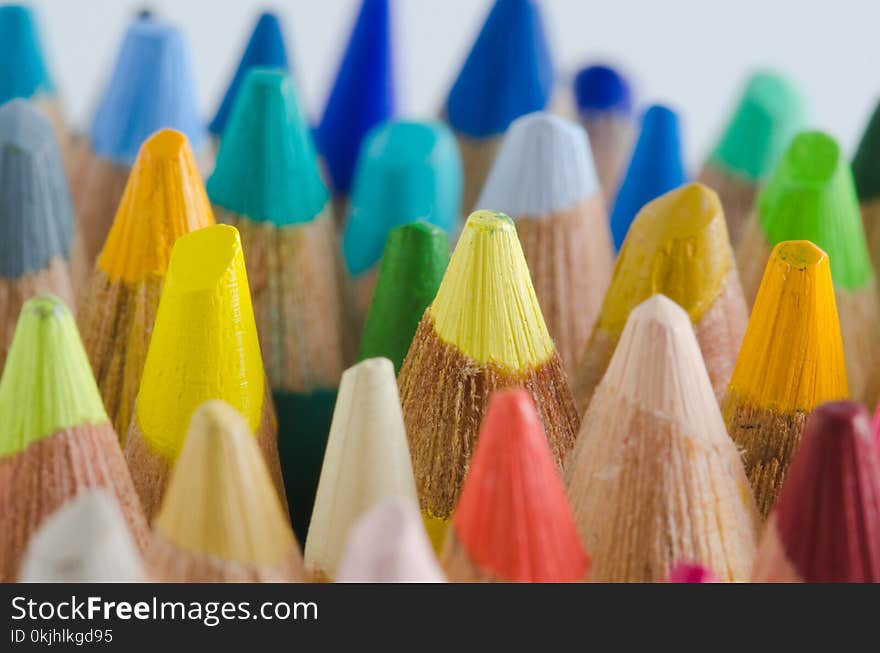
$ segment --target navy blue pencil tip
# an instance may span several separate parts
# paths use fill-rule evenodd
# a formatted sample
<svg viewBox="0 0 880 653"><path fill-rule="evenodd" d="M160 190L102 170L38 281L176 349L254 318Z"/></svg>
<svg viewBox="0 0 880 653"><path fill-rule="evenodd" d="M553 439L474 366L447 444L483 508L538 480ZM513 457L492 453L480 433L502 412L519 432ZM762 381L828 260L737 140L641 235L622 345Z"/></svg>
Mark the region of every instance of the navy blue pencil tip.
<svg viewBox="0 0 880 653"><path fill-rule="evenodd" d="M539 7L533 0L496 0L450 92L446 107L447 118L451 126L460 133L475 138L495 136L504 132L511 122L522 115L544 109L550 100L554 83L554 69Z"/></svg>
<svg viewBox="0 0 880 653"><path fill-rule="evenodd" d="M195 89L188 50L181 32L171 24L155 19L137 19L128 28L109 80L94 117L91 132L91 145L94 152L102 157L123 165L132 165L140 146L150 135L162 128L176 129L187 136L194 150L198 151L205 143L206 131L198 111Z"/></svg>
<svg viewBox="0 0 880 653"><path fill-rule="evenodd" d="M574 78L574 93L579 110L616 111L623 113L629 113L632 107L632 100L630 86L626 79L614 68L604 65L594 65L581 69Z"/></svg>
<svg viewBox="0 0 880 653"><path fill-rule="evenodd" d="M647 109L642 118L640 133L624 178L617 195L611 215L611 228L615 247L619 250L629 228L637 213L646 203L687 182L682 159L678 116L672 109L661 105L653 105Z"/></svg>
<svg viewBox="0 0 880 653"><path fill-rule="evenodd" d="M289 72L289 64L285 40L280 22L277 16L270 12L264 12L259 16L248 41L237 68L213 119L209 125L209 131L216 136L221 136L229 117L242 84L249 70L256 67L281 69Z"/></svg>
<svg viewBox="0 0 880 653"><path fill-rule="evenodd" d="M395 112L395 92L390 8L388 0L363 0L321 120L315 132L318 147L325 160L333 188L336 193L345 194L350 190L360 146L367 133L375 126L393 117Z"/></svg>

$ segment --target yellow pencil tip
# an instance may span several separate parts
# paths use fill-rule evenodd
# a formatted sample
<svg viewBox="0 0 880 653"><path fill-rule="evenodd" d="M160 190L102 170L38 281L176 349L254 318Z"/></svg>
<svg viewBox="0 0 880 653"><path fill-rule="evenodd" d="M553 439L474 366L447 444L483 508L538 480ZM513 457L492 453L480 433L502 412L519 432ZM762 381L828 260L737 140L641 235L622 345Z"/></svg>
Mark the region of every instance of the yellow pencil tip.
<svg viewBox="0 0 880 653"><path fill-rule="evenodd" d="M784 412L808 411L820 403L849 396L842 343L828 257L824 251L809 241L783 241L775 247L768 261L727 393L759 406Z"/></svg>
<svg viewBox="0 0 880 653"><path fill-rule="evenodd" d="M631 226L619 255L599 320L599 325L608 332L620 334L632 309L654 294L664 294L685 309L693 322L697 322L720 294L731 265L731 251L722 206L716 193L705 185L692 183L673 190L646 204L641 210Z"/></svg>
<svg viewBox="0 0 880 653"><path fill-rule="evenodd" d="M210 400L199 406L193 414L183 450L173 471L163 503L155 522L156 531L181 549L197 554L206 554L228 561L261 565L274 565L289 559L296 549L293 535L258 447L243 417L224 401Z"/></svg>
<svg viewBox="0 0 880 653"><path fill-rule="evenodd" d="M112 226L98 260L98 267L112 280L119 279L128 283L136 283L152 277L162 277L166 273L171 250L176 240L185 233L214 224L214 216L189 144L184 135L171 129L163 129L152 136L143 144L129 178Z"/></svg>
<svg viewBox="0 0 880 653"><path fill-rule="evenodd" d="M182 445L190 417L197 406L208 399L223 399L243 414L251 431L257 430L262 418L265 389L264 373L240 240L236 228L217 224L182 236L173 249L149 347L137 402L136 421L144 439L155 451L169 460L175 460Z"/></svg>
<svg viewBox="0 0 880 653"><path fill-rule="evenodd" d="M494 363L505 370L519 372L530 367L535 367L547 361L555 351L536 297L526 262L512 220L502 213L484 210L473 213L467 221L436 296L428 311L433 319L436 333L443 340L454 345L463 353L480 364Z"/></svg>

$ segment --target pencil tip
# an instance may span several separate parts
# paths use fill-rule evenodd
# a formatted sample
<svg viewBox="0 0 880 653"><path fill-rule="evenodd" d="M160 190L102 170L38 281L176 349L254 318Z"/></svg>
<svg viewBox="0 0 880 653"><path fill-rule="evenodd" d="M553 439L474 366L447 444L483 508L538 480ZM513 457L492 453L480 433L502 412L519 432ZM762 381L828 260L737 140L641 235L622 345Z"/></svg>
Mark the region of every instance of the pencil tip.
<svg viewBox="0 0 880 653"><path fill-rule="evenodd" d="M631 111L632 105L631 89L628 81L618 70L606 65L594 65L581 69L575 76L573 86L579 112L615 112L627 114Z"/></svg>
<svg viewBox="0 0 880 653"><path fill-rule="evenodd" d="M347 195L350 189L362 141L371 128L394 116L396 103L392 49L391 13L388 0L363 0L353 27L321 120L315 132L320 151L326 161L334 192Z"/></svg>
<svg viewBox="0 0 880 653"><path fill-rule="evenodd" d="M214 171L207 183L208 195L216 206L253 221L266 222L279 226L309 222L322 213L327 204L328 192L322 179L314 144L289 74L281 70L252 68L247 74L230 116L225 136L221 141Z"/></svg>
<svg viewBox="0 0 880 653"><path fill-rule="evenodd" d="M417 220L422 220L439 227L448 233L455 233L460 222L463 175L458 147L450 129L438 122L391 121L373 129L365 140L356 171L348 218L343 238L343 251L349 271L356 276L372 268L379 260L389 232L394 227ZM405 189L405 192L387 192L391 187Z"/></svg>
<svg viewBox="0 0 880 653"><path fill-rule="evenodd" d="M262 419L265 395L265 380L241 244L237 229L227 225L214 225L182 235L173 246L146 359L137 402L135 420L145 440L154 451L170 461L175 460L183 444L190 416L197 406L209 399L224 399L244 415L251 430L256 431Z"/></svg>
<svg viewBox="0 0 880 653"><path fill-rule="evenodd" d="M774 248L766 267L728 389L729 394L738 396L756 405L785 412L808 411L821 402L844 398L848 393L844 354L828 257L819 247L808 241L783 241Z"/></svg>
<svg viewBox="0 0 880 653"><path fill-rule="evenodd" d="M880 582L880 460L871 430L869 413L858 402L842 401L820 405L811 414L774 509L777 531L787 559L804 582Z"/></svg>
<svg viewBox="0 0 880 653"><path fill-rule="evenodd" d="M214 224L214 217L192 152L186 136L174 130L162 129L144 142L130 174L113 223L97 262L98 268L112 280L120 279L128 284L165 275L173 246L179 236L191 231Z"/></svg>
<svg viewBox="0 0 880 653"><path fill-rule="evenodd" d="M437 294L428 311L433 319L436 332L443 341L453 344L463 353L480 364L493 363L505 370L517 373L528 368L534 368L549 360L555 351L533 288L528 268L512 221L507 215L494 211L482 210L471 213L453 253Z"/></svg>
<svg viewBox="0 0 880 653"><path fill-rule="evenodd" d="M716 192L699 183L691 183L670 191L646 204L639 212L620 251L610 286L606 294L598 323L608 332L621 333L631 309L655 293L664 294L685 309L693 321L697 322L721 294L733 261L722 207Z"/></svg>
<svg viewBox="0 0 880 653"><path fill-rule="evenodd" d="M58 431L83 425L108 422L107 416L72 315L64 303L53 295L41 295L25 302L17 323L0 383L0 456L13 455L23 451L32 443L49 436Z"/></svg>
<svg viewBox="0 0 880 653"><path fill-rule="evenodd" d="M32 11L27 7L20 5L5 5L0 7L0 81L0 105L14 98L31 98L40 94L53 94L54 88L44 58L36 20Z"/></svg>
<svg viewBox="0 0 880 653"><path fill-rule="evenodd" d="M47 519L30 539L22 568L20 581L30 583L100 583L141 582L146 580L142 562L117 501L104 490L88 490L70 500Z"/></svg>
<svg viewBox="0 0 880 653"><path fill-rule="evenodd" d="M295 539L255 439L244 417L230 405L220 400L209 400L197 407L193 414L180 456L173 469L161 507L154 524L156 532L181 549L192 554L207 554L228 562L262 565L277 565L287 560L296 549ZM194 511L194 501L201 502Z"/></svg>
<svg viewBox="0 0 880 653"><path fill-rule="evenodd" d="M631 311L601 385L629 398L634 404L678 420L699 424L716 417L720 421L717 403L689 315L681 306L662 294L656 294L641 303ZM694 435L697 437L710 437L711 431Z"/></svg>
<svg viewBox="0 0 880 653"><path fill-rule="evenodd" d="M610 218L615 247L620 250L631 224L644 205L661 195L685 183L686 179L682 158L678 116L672 109L660 105L655 105L648 108L642 119L640 132L627 169L615 199Z"/></svg>
<svg viewBox="0 0 880 653"><path fill-rule="evenodd" d="M336 581L343 583L402 583L406 582L435 583L445 582L445 578L431 547L416 502L400 497L392 497L384 500L360 518L350 530L340 564Z"/></svg>
<svg viewBox="0 0 880 653"><path fill-rule="evenodd" d="M599 187L586 131L578 124L547 112L535 112L516 119L506 132L477 204L478 207L501 211L516 218L525 217L541 217L553 212L571 208L599 193Z"/></svg>
<svg viewBox="0 0 880 653"><path fill-rule="evenodd" d="M360 359L381 356L389 358L399 372L425 310L435 297L449 260L449 242L446 231L421 220L394 228L389 232L380 264L374 293L361 339L358 355Z"/></svg>
<svg viewBox="0 0 880 653"><path fill-rule="evenodd" d="M111 75L95 114L90 133L92 150L99 156L122 165L129 166L134 162L141 144L156 131L163 128L174 128L186 134L196 151L204 145L206 134L198 110L189 55L182 33L171 24L152 19L132 21L125 35Z"/></svg>
<svg viewBox="0 0 880 653"><path fill-rule="evenodd" d="M589 568L589 559L581 544L561 480L548 445L543 426L531 396L523 389L500 390L491 395L478 440L452 521L453 535L468 552L473 562L484 572L505 580L521 582L570 582L584 580Z"/></svg>
<svg viewBox="0 0 880 653"><path fill-rule="evenodd" d="M258 17L237 68L213 119L209 125L209 130L217 137L222 136L242 85L250 69L257 67L274 68L289 71L289 65L285 42L279 19L273 12L263 12Z"/></svg>
<svg viewBox="0 0 880 653"><path fill-rule="evenodd" d="M810 240L828 253L834 285L851 291L863 288L874 275L867 247L862 220L850 167L837 143L829 136L821 132L807 131L799 134L793 139L759 195L756 203L759 222L771 246L785 240L798 239Z"/></svg>
<svg viewBox="0 0 880 653"><path fill-rule="evenodd" d="M393 365L386 357L365 360L347 369L342 376L323 463L305 548L305 564L331 577L335 576L347 533L361 514L386 497L399 496L418 501Z"/></svg>
<svg viewBox="0 0 880 653"><path fill-rule="evenodd" d="M785 78L775 73L763 71L753 74L749 79L710 159L712 163L738 176L753 182L761 181L776 165L792 138L804 125L806 113L804 103L797 89Z"/></svg>
<svg viewBox="0 0 880 653"><path fill-rule="evenodd" d="M495 136L504 132L513 120L522 115L544 109L550 100L555 80L553 65L539 6L534 0L496 0L449 94L446 107L447 119L456 131L473 138Z"/></svg>
<svg viewBox="0 0 880 653"><path fill-rule="evenodd" d="M714 573L705 567L698 564L688 563L680 563L674 567L670 572L668 578L668 583L717 583L718 579Z"/></svg>
<svg viewBox="0 0 880 653"><path fill-rule="evenodd" d="M858 148L852 163L852 169L859 199L863 202L875 199L880 193L880 103L878 103L873 112L859 142Z"/></svg>
<svg viewBox="0 0 880 653"><path fill-rule="evenodd" d="M30 102L22 99L14 99L0 106L0 153L2 157L0 168L0 277L14 279L39 272L47 268L53 258L68 259L74 231L74 216L61 154L51 125Z"/></svg>

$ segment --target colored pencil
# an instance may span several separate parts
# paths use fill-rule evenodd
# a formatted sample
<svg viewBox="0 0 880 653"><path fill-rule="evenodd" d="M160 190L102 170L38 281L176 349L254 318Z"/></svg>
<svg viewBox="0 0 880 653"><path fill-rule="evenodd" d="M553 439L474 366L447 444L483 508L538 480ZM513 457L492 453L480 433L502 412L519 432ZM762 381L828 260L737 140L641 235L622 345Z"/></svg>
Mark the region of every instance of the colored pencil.
<svg viewBox="0 0 880 653"><path fill-rule="evenodd" d="M425 310L434 299L446 269L449 258L449 242L445 231L424 221L418 221L394 228L389 232L376 280L376 286L367 316L358 352L358 359L385 357L391 360L394 366L395 374L399 372Z"/></svg>
<svg viewBox="0 0 880 653"><path fill-rule="evenodd" d="M545 325L512 220L504 214L479 210L468 219L436 296L422 318L398 378L404 417L421 508L436 548L441 543L449 517L453 512L491 391L512 386L523 386L534 398L555 460L559 465L573 443L579 423L562 364Z"/></svg>
<svg viewBox="0 0 880 653"><path fill-rule="evenodd" d="M57 294L72 306L74 301L70 257L75 249L74 218L59 151L51 127L42 115L23 99L16 99L0 106L0 371L3 366L21 308L28 298L47 292Z"/></svg>
<svg viewBox="0 0 880 653"><path fill-rule="evenodd" d="M23 307L0 383L0 506L0 583L15 580L29 539L45 519L70 499L90 488L105 488L119 501L132 536L141 548L145 543L147 528L113 428L105 412L72 316L61 300L48 294L28 300Z"/></svg>
<svg viewBox="0 0 880 653"><path fill-rule="evenodd" d="M478 206L503 212L513 217L549 331L569 375L573 378L579 358L598 314L612 271L614 254L607 215L590 153L590 145L585 131L575 123L544 112L536 112L517 119L510 126L503 140L478 202Z"/></svg>
<svg viewBox="0 0 880 653"><path fill-rule="evenodd" d="M880 395L880 341L876 336L876 327L880 320L880 303L850 167L837 143L829 136L820 132L802 132L796 136L760 193L737 253L743 288L747 302L751 304L759 285L764 262L772 247L784 240L802 239L811 241L828 253L845 356L851 396L873 406Z"/></svg>
<svg viewBox="0 0 880 653"><path fill-rule="evenodd" d="M392 38L392 17L390 0L362 0L319 124L314 132L318 148L324 159L334 195L338 198L346 196L350 190L362 141L373 127L393 117L395 113L396 98Z"/></svg>
<svg viewBox="0 0 880 653"><path fill-rule="evenodd" d="M125 449L134 484L148 520L157 514L171 470L183 446L190 418L195 408L208 399L222 399L242 413L255 437L282 502L285 498L279 463L276 420L262 363L240 239L234 227L216 224L181 236L173 247L148 349Z"/></svg>
<svg viewBox="0 0 880 653"><path fill-rule="evenodd" d="M739 242L760 185L772 171L795 134L805 126L805 107L797 89L786 78L771 72L757 72L750 77L715 147L698 176L698 180L716 190L724 206L731 240L735 245Z"/></svg>
<svg viewBox="0 0 880 653"><path fill-rule="evenodd" d="M527 391L517 388L496 392L491 396L477 443L446 538L441 560L449 578L457 582L577 582L586 580L590 567L590 560L582 545L556 464L533 400Z"/></svg>
<svg viewBox="0 0 880 653"><path fill-rule="evenodd" d="M867 242L873 265L876 269L880 263L880 200L880 151L880 103L878 103L862 135L851 166L859 200Z"/></svg>
<svg viewBox="0 0 880 653"><path fill-rule="evenodd" d="M580 70L574 78L574 92L579 119L588 134L597 175L605 202L609 205L614 199L631 150L635 127L632 112L632 94L628 81L617 69L604 65L593 65Z"/></svg>
<svg viewBox="0 0 880 653"><path fill-rule="evenodd" d="M520 116L549 107L554 85L554 71L539 5L535 0L495 0L491 9L451 89L444 108L444 116L456 135L461 150L464 173L463 206L466 212L476 208L475 203L494 159L501 137L511 122Z"/></svg>
<svg viewBox="0 0 880 653"><path fill-rule="evenodd" d="M103 490L97 489L83 492L63 505L45 520L29 541L19 581L29 583L95 583L144 582L147 578L141 556L129 532L125 519L115 498Z"/></svg>
<svg viewBox="0 0 880 653"><path fill-rule="evenodd" d="M631 225L641 210L648 202L685 183L687 179L682 160L678 115L671 109L660 105L652 105L642 116L639 134L624 175L611 206L610 221L614 245L619 251Z"/></svg>
<svg viewBox="0 0 880 653"><path fill-rule="evenodd" d="M761 516L766 517L773 506L801 437L807 418L815 406L823 402L848 397L848 387L843 348L838 321L828 256L810 241L786 241L777 245L770 256L722 408L729 434L744 453L743 458Z"/></svg>
<svg viewBox="0 0 880 653"><path fill-rule="evenodd" d="M565 464L568 494L581 537L593 559L592 580L600 582L657 582L665 580L674 565L685 559L717 571L721 581L746 581L752 571L759 520L738 450L728 436L688 313L664 295L655 295L633 309L607 371L588 408L574 449Z"/></svg>
<svg viewBox="0 0 880 653"><path fill-rule="evenodd" d="M345 549L339 564L336 583L441 583L446 581L429 541L416 503L399 497L388 497L361 517L350 530Z"/></svg>
<svg viewBox="0 0 880 653"><path fill-rule="evenodd" d="M880 582L880 456L870 426L870 415L859 403L850 401L826 403L818 407L809 417L802 442L796 453L787 478L762 536L753 577L754 582Z"/></svg>
<svg viewBox="0 0 880 653"><path fill-rule="evenodd" d="M199 160L208 159L210 154L206 131L199 114L186 43L181 32L172 25L154 18L149 20L137 19L128 27L109 79L97 108L84 151L80 156L73 182L74 198L88 262L92 264L100 252L111 226L132 166L142 143L157 130L164 128L176 129L186 135Z"/></svg>
<svg viewBox="0 0 880 653"><path fill-rule="evenodd" d="M393 366L387 358L376 358L363 361L348 369L342 377L304 552L306 568L313 576L325 579L335 577L349 531L360 516L388 497L397 496L417 502L416 490Z"/></svg>
<svg viewBox="0 0 880 653"><path fill-rule="evenodd" d="M461 220L462 173L459 152L454 136L444 124L435 122L392 121L374 129L366 138L358 164L342 243L347 269L353 280L358 323L362 323L368 310L375 286L379 260L391 229L421 219L442 229L449 234L457 234Z"/></svg>
<svg viewBox="0 0 880 653"><path fill-rule="evenodd" d="M288 74L278 70L252 69L245 80L218 153L217 164L206 186L218 220L232 224L240 230L251 284L255 315L270 386L273 392L280 425L279 447L293 526L302 543L305 539L341 372L354 358L355 343L348 307L344 273L327 189L322 181L312 140Z"/></svg>
<svg viewBox="0 0 880 653"><path fill-rule="evenodd" d="M673 567L669 574L667 582L672 583L717 583L718 579L712 571L700 565L688 563L680 563Z"/></svg>
<svg viewBox="0 0 880 653"><path fill-rule="evenodd" d="M181 234L213 224L214 218L186 136L168 128L156 133L143 144L129 178L114 221L98 260L88 288L82 298L78 322L83 339L105 406L117 433L124 439L130 424L165 275L173 244Z"/></svg>
<svg viewBox="0 0 880 653"><path fill-rule="evenodd" d="M154 537L147 558L153 575L159 582L292 582L302 577L302 558L288 520L286 509L282 506L260 450L245 418L227 403L210 399L195 410L180 454L171 474L163 501L154 523Z"/></svg>
<svg viewBox="0 0 880 653"><path fill-rule="evenodd" d="M597 321L583 354L574 386L574 394L580 414L586 410L595 389L604 375L631 310L653 294L662 293L683 307L691 317L716 396L721 399L729 381L747 322L747 311L727 233L723 211L718 196L709 188L700 184L688 184L649 203L640 211L621 250Z"/></svg>
<svg viewBox="0 0 880 653"><path fill-rule="evenodd" d="M22 98L31 102L49 121L53 129L64 160L68 166L72 164L73 146L71 135L65 119L63 110L43 50L37 18L32 10L23 5L0 5L0 105L16 98Z"/></svg>
<svg viewBox="0 0 880 653"><path fill-rule="evenodd" d="M289 65L284 36L278 16L270 12L263 12L258 17L232 78L212 120L207 127L213 138L218 139L222 136L248 72L254 67L280 69L289 72Z"/></svg>

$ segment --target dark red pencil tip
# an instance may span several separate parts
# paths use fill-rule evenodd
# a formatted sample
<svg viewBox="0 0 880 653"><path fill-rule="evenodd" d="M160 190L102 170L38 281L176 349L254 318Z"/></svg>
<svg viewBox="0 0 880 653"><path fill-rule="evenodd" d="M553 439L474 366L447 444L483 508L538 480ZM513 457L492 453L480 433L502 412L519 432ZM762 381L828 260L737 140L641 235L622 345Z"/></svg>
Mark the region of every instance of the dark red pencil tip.
<svg viewBox="0 0 880 653"><path fill-rule="evenodd" d="M842 401L823 404L814 410L808 419L800 446L795 455L774 511L780 540L789 561L802 579L807 582L880 582L880 457L867 410L858 402Z"/></svg>

